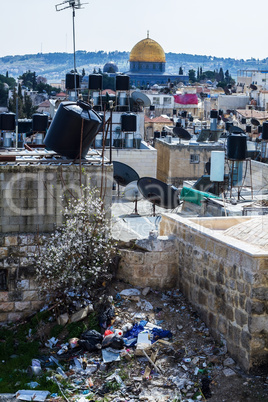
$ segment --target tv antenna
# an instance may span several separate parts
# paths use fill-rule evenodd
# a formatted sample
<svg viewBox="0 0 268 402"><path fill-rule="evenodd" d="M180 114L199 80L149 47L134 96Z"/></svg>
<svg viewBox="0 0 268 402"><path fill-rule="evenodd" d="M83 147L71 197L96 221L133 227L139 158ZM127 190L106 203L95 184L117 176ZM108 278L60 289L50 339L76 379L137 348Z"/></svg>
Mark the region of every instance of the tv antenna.
<svg viewBox="0 0 268 402"><path fill-rule="evenodd" d="M74 68L74 73L75 93L75 100L77 95L76 92L76 72L77 74L76 65L76 58L75 39L75 10L83 8L82 5L87 4L89 3L81 3L81 0L65 0L55 6L56 10L57 11L61 11L68 8L72 8L73 12L72 11L73 29L73 48Z"/></svg>

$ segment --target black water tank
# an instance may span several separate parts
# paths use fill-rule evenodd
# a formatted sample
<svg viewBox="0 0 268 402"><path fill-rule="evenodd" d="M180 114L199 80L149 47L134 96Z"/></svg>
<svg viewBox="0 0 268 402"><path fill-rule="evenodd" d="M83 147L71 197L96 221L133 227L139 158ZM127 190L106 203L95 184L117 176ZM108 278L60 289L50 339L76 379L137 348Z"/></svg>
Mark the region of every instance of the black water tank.
<svg viewBox="0 0 268 402"><path fill-rule="evenodd" d="M187 116L187 112L186 111L182 111L181 113L181 117L186 118Z"/></svg>
<svg viewBox="0 0 268 402"><path fill-rule="evenodd" d="M121 129L122 131L133 132L137 130L137 117L135 114L129 113L125 113L121 115Z"/></svg>
<svg viewBox="0 0 268 402"><path fill-rule="evenodd" d="M1 129L5 131L15 131L15 114L10 112L11 113L5 112L1 114Z"/></svg>
<svg viewBox="0 0 268 402"><path fill-rule="evenodd" d="M32 115L32 128L33 132L46 132L46 131L48 127L48 116L44 114L38 113L36 113Z"/></svg>
<svg viewBox="0 0 268 402"><path fill-rule="evenodd" d="M155 110L155 106L154 105L150 105L150 111L154 111Z"/></svg>
<svg viewBox="0 0 268 402"><path fill-rule="evenodd" d="M176 109L173 109L173 116L176 115L177 112Z"/></svg>
<svg viewBox="0 0 268 402"><path fill-rule="evenodd" d="M260 124L258 127L258 132L260 135L263 131L263 128Z"/></svg>
<svg viewBox="0 0 268 402"><path fill-rule="evenodd" d="M62 102L59 107L46 135L44 143L48 148L53 150L58 153L72 159L79 157L80 153L80 145L82 122L83 120L82 151L82 157L85 158L87 154L88 150L98 131L102 121L98 114L94 111L90 109L90 105L85 102L77 101L79 102Z"/></svg>
<svg viewBox="0 0 268 402"><path fill-rule="evenodd" d="M26 133L31 131L32 129L32 119L26 119L24 120L18 120L18 133Z"/></svg>
<svg viewBox="0 0 268 402"><path fill-rule="evenodd" d="M159 132L161 131L154 131L154 139L159 138L160 138L161 133Z"/></svg>
<svg viewBox="0 0 268 402"><path fill-rule="evenodd" d="M116 91L125 91L129 90L129 86L130 80L129 76L125 75L117 75L116 78Z"/></svg>
<svg viewBox="0 0 268 402"><path fill-rule="evenodd" d="M168 133L167 132L165 129L162 129L161 133L161 137L166 137Z"/></svg>
<svg viewBox="0 0 268 402"><path fill-rule="evenodd" d="M189 119L190 122L193 122L194 120L193 116L190 116Z"/></svg>
<svg viewBox="0 0 268 402"><path fill-rule="evenodd" d="M219 113L218 111L219 116L223 116L224 113L222 109L219 109Z"/></svg>
<svg viewBox="0 0 268 402"><path fill-rule="evenodd" d="M104 77L100 74L91 74L90 76L89 74L88 89L91 90L102 90L103 78Z"/></svg>
<svg viewBox="0 0 268 402"><path fill-rule="evenodd" d="M267 121L263 123L262 134L262 139L264 140L268 140L268 121Z"/></svg>
<svg viewBox="0 0 268 402"><path fill-rule="evenodd" d="M67 90L75 90L75 82L76 84L76 89L78 89L80 88L80 84L81 78L79 74L69 73L67 73L66 76L66 81L65 86Z"/></svg>
<svg viewBox="0 0 268 402"><path fill-rule="evenodd" d="M247 133L251 133L251 125L247 125L246 127L246 131Z"/></svg>
<svg viewBox="0 0 268 402"><path fill-rule="evenodd" d="M246 159L247 145L247 139L246 135L239 133L232 133L234 134L230 134L227 138L227 158L233 160L244 160Z"/></svg>
<svg viewBox="0 0 268 402"><path fill-rule="evenodd" d="M214 118L212 119L216 118L217 120L218 115L218 111L216 110L211 110L210 113L210 117L211 119Z"/></svg>
<svg viewBox="0 0 268 402"><path fill-rule="evenodd" d="M246 118L242 118L241 122L242 124L246 124Z"/></svg>
<svg viewBox="0 0 268 402"><path fill-rule="evenodd" d="M226 121L228 122L225 123L225 128L227 132L232 125L233 127L233 122Z"/></svg>
<svg viewBox="0 0 268 402"><path fill-rule="evenodd" d="M176 127L181 127L182 126L181 119L178 119L176 123Z"/></svg>

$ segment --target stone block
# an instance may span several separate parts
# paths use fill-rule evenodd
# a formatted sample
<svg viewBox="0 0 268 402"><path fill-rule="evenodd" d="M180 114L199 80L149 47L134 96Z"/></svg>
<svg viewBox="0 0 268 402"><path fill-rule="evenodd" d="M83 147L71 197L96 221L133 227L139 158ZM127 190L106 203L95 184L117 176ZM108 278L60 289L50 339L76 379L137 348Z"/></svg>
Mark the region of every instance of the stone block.
<svg viewBox="0 0 268 402"><path fill-rule="evenodd" d="M260 315L264 314L266 310L265 306L265 302L262 302L253 300L250 304L250 312L254 315Z"/></svg>
<svg viewBox="0 0 268 402"><path fill-rule="evenodd" d="M268 300L268 288L266 287L260 287L256 288L253 288L252 291L252 298L264 301Z"/></svg>
<svg viewBox="0 0 268 402"><path fill-rule="evenodd" d="M31 290L33 291L24 291L23 294L23 301L37 301L38 299L38 293L39 292Z"/></svg>
<svg viewBox="0 0 268 402"><path fill-rule="evenodd" d="M15 322L21 320L22 316L23 318L23 313L15 312L11 312L13 313L9 313L8 316L8 322Z"/></svg>
<svg viewBox="0 0 268 402"><path fill-rule="evenodd" d="M150 267L156 265L154 264L159 264L161 261L161 254L163 253L157 252L147 252L143 254L144 258L144 264Z"/></svg>
<svg viewBox="0 0 268 402"><path fill-rule="evenodd" d="M132 265L139 264L143 264L144 262L144 255L145 253L133 251L125 250L120 250L121 254L121 259L126 263Z"/></svg>
<svg viewBox="0 0 268 402"><path fill-rule="evenodd" d="M0 302L8 302L8 292L6 291L0 291Z"/></svg>
<svg viewBox="0 0 268 402"><path fill-rule="evenodd" d="M219 330L221 334L226 335L227 333L227 322L226 318L221 315L220 315L218 319L218 330Z"/></svg>
<svg viewBox="0 0 268 402"><path fill-rule="evenodd" d="M13 246L17 246L18 244L18 237L16 236L5 236L4 243L6 247Z"/></svg>
<svg viewBox="0 0 268 402"><path fill-rule="evenodd" d="M227 305L226 304L225 311L225 315L228 320L233 321L234 319L234 311L233 306Z"/></svg>
<svg viewBox="0 0 268 402"><path fill-rule="evenodd" d="M2 323L7 321L8 319L8 313L0 313L0 322Z"/></svg>
<svg viewBox="0 0 268 402"><path fill-rule="evenodd" d="M8 256L8 248L6 247L0 247L0 258L3 258Z"/></svg>
<svg viewBox="0 0 268 402"><path fill-rule="evenodd" d="M247 350L249 351L251 346L250 343L252 338L251 334L247 331L243 330L241 334L241 346Z"/></svg>
<svg viewBox="0 0 268 402"><path fill-rule="evenodd" d="M30 310L31 304L29 301L24 301L22 302L15 302L15 311L19 311L23 312L29 310Z"/></svg>
<svg viewBox="0 0 268 402"><path fill-rule="evenodd" d="M31 310L34 311L38 311L43 307L44 303L43 301L32 301L31 304Z"/></svg>
<svg viewBox="0 0 268 402"><path fill-rule="evenodd" d="M202 250L206 250L206 242L207 240L205 236L199 235L196 234L194 239L194 243L196 247L200 248Z"/></svg>
<svg viewBox="0 0 268 402"><path fill-rule="evenodd" d="M235 320L238 326L239 325L240 327L244 327L243 326L248 324L248 315L241 311L242 310L235 309Z"/></svg>
<svg viewBox="0 0 268 402"><path fill-rule="evenodd" d="M237 290L238 292L243 293L244 293L245 287L244 283L239 281L236 282Z"/></svg>
<svg viewBox="0 0 268 402"><path fill-rule="evenodd" d="M268 332L268 324L267 315L261 315L257 316L251 316L249 319L249 330L251 334L258 333L265 331Z"/></svg>
<svg viewBox="0 0 268 402"><path fill-rule="evenodd" d="M198 295L198 303L202 305L207 306L208 304L208 298L207 293L206 295L203 291L199 290Z"/></svg>
<svg viewBox="0 0 268 402"><path fill-rule="evenodd" d="M14 309L14 303L12 302L3 302L1 303L0 304L0 312L4 312L2 313L13 311Z"/></svg>

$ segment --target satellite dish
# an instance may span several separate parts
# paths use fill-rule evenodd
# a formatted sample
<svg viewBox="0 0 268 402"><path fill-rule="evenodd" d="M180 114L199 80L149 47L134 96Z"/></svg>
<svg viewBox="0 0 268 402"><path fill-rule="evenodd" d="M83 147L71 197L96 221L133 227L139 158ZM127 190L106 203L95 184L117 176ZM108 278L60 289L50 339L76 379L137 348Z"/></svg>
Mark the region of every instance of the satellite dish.
<svg viewBox="0 0 268 402"><path fill-rule="evenodd" d="M114 170L113 177L117 184L125 187L126 186L131 182L139 180L139 176L137 172L129 166L123 163L117 161L113 161L113 166Z"/></svg>
<svg viewBox="0 0 268 402"><path fill-rule="evenodd" d="M135 102L140 105L145 107L149 107L151 105L151 101L147 95L140 91L134 91L133 93L132 91L131 97L134 101Z"/></svg>
<svg viewBox="0 0 268 402"><path fill-rule="evenodd" d="M149 201L153 204L167 209L173 209L180 205L179 196L179 191L176 187L168 185L160 180L150 177L143 177L138 180L137 184L140 191L143 196Z"/></svg>
<svg viewBox="0 0 268 402"><path fill-rule="evenodd" d="M182 139L186 140L190 140L192 137L190 133L186 130L181 127L177 127L177 126L173 128L173 134L179 138Z"/></svg>
<svg viewBox="0 0 268 402"><path fill-rule="evenodd" d="M230 134L231 133L245 133L243 129L237 126L230 126L228 130Z"/></svg>
<svg viewBox="0 0 268 402"><path fill-rule="evenodd" d="M255 126L259 126L260 124L259 120L258 120L255 118L251 118L251 124Z"/></svg>
<svg viewBox="0 0 268 402"><path fill-rule="evenodd" d="M253 90L257 90L258 89L256 85L252 84L250 84L250 88Z"/></svg>
<svg viewBox="0 0 268 402"><path fill-rule="evenodd" d="M134 202L142 199L143 197L137 185L137 180L132 182L131 182L125 187L124 194L124 198L130 201Z"/></svg>
<svg viewBox="0 0 268 402"><path fill-rule="evenodd" d="M124 194L124 198L128 200L129 201L135 202L135 207L134 212L130 215L135 216L140 215L138 214L137 205L138 201L143 198L142 194L141 194L137 185L137 181L132 181L134 182L130 182L125 188Z"/></svg>

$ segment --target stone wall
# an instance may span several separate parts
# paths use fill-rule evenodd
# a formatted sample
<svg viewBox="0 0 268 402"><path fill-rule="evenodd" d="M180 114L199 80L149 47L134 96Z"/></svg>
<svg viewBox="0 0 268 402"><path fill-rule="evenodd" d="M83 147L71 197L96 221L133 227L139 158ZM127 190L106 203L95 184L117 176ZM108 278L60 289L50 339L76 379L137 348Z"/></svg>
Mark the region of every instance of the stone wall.
<svg viewBox="0 0 268 402"><path fill-rule="evenodd" d="M268 252L224 235L223 231L229 227L241 221L236 218L216 218L184 219L174 214L167 214L162 217L160 235L175 234L177 239L176 243L177 267L177 285L197 310L215 338L220 341L223 337L227 342L228 351L244 370L249 371L257 369L264 370L268 362L268 321L267 317L268 309Z"/></svg>
<svg viewBox="0 0 268 402"><path fill-rule="evenodd" d="M177 269L176 257L173 252L174 248L174 239L166 236L163 236L156 239L150 239L139 240L135 243L140 247L136 250L130 249L120 249L120 255L121 257L118 269L116 274L118 279L125 280L134 286L145 287L149 286L158 289L168 289L173 287L176 281Z"/></svg>
<svg viewBox="0 0 268 402"><path fill-rule="evenodd" d="M40 237L38 234L21 234L3 235L0 236L0 264L1 280L6 282L5 290L0 291L0 322L11 321L15 321L23 317L31 314L39 310L43 303L34 280L34 276L35 270L33 262L33 257L38 251L38 241Z"/></svg>
<svg viewBox="0 0 268 402"><path fill-rule="evenodd" d="M72 194L80 194L81 189L80 182L80 170L79 165L40 165L27 166L9 165L0 166L0 191L1 195L0 206L0 321L15 321L38 310L43 303L34 280L35 270L33 257L38 251L38 242L41 237L45 236L62 223L62 210L66 199L70 199ZM113 182L113 168L109 165L99 165L86 164L82 166L81 183L85 185L90 184L100 190L102 185L106 212L107 216L111 215L112 190Z"/></svg>
<svg viewBox="0 0 268 402"><path fill-rule="evenodd" d="M45 232L49 232L53 230L55 226L61 224L62 219L63 195L69 200L73 194L80 194L80 169L78 164L76 165L33 165L29 166L17 165L0 165L0 233ZM84 165L82 168L81 183L84 185L90 184L100 189L103 176L106 184L105 203L107 206L111 205L111 192L113 181L112 170L112 166L106 166L103 175L101 166L91 165Z"/></svg>

